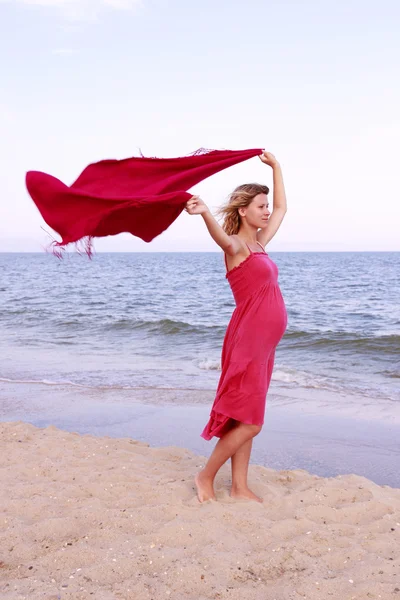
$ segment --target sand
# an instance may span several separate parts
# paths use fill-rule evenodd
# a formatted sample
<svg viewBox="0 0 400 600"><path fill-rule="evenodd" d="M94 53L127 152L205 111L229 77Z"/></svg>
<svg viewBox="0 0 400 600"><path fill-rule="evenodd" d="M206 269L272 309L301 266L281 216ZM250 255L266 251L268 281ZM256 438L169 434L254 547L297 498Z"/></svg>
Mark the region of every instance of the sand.
<svg viewBox="0 0 400 600"><path fill-rule="evenodd" d="M199 504L192 479L206 458L174 446L157 448L132 440L68 433L52 427L42 429L20 422L0 424L0 491L1 497L0 600L15 599L78 600L82 599L187 600L223 599L240 600L333 599L337 600L400 599L400 490L378 485L361 476L351 475L323 478L303 470L279 471L255 465L250 466L249 478L252 489L264 498L264 504L234 500L229 497L230 467L225 464L216 481L217 502Z"/></svg>

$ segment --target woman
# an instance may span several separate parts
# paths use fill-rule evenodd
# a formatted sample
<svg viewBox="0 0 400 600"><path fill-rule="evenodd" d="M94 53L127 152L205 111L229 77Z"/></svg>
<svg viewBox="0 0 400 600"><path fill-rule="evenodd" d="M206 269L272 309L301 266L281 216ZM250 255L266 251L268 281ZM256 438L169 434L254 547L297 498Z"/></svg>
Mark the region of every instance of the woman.
<svg viewBox="0 0 400 600"><path fill-rule="evenodd" d="M276 348L286 329L287 323L287 314L283 298L278 284L278 269L263 249L276 233L287 211L284 185L280 165L271 153L264 151L260 157L261 161L273 168L273 212L269 210L268 187L257 184L247 184L237 187L231 195L229 202L219 212L225 216L222 228L216 221L205 204L198 196L194 196L187 202L185 210L192 215L201 214L212 237L224 252L228 280L235 299L236 305L225 335L222 351L222 370L217 391L208 422L201 435L208 440L215 436L220 438L205 467L194 477L199 501L216 500L213 484L216 474L224 463L231 457L232 478L231 497L263 501L248 488L247 477L253 438L261 431L264 420L266 397L272 373Z"/></svg>

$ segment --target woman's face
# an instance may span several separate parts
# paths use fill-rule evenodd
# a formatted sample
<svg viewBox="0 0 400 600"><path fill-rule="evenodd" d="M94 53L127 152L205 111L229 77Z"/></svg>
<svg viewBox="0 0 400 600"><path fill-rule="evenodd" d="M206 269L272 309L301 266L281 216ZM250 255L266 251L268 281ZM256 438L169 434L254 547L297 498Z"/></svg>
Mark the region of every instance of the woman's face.
<svg viewBox="0 0 400 600"><path fill-rule="evenodd" d="M265 226L271 214L269 210L269 203L267 194L261 193L254 197L251 203L244 209L240 209L240 213L242 217L245 216L246 220L249 224L258 228L266 227ZM241 214L243 210L244 214Z"/></svg>

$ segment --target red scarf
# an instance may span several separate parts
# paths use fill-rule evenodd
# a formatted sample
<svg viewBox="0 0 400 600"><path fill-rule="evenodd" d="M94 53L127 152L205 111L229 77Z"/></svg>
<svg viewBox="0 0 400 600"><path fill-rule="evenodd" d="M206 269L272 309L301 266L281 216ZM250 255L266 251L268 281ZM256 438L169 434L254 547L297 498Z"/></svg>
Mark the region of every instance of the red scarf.
<svg viewBox="0 0 400 600"><path fill-rule="evenodd" d="M56 255L62 255L54 249L83 239L89 258L92 253L92 238L128 232L149 242L169 227L179 215L192 195L186 191L204 179L228 167L261 154L263 149L210 151L201 150L189 156L178 158L158 158L136 157L120 160L105 160L89 165L70 187L48 174L30 170L26 176L27 189L46 223L61 236L62 240L51 244Z"/></svg>

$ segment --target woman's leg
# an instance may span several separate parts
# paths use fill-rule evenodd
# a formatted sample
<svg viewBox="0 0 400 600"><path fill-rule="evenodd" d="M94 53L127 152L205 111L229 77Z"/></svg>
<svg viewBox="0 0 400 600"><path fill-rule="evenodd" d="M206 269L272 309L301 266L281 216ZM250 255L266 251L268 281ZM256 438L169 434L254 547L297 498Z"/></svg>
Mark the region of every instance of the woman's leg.
<svg viewBox="0 0 400 600"><path fill-rule="evenodd" d="M240 423L225 434L217 443L204 469L196 475L195 480L199 501L201 502L215 498L213 484L216 474L223 464L233 455L237 452L240 447L259 433L262 426L251 425Z"/></svg>
<svg viewBox="0 0 400 600"><path fill-rule="evenodd" d="M232 478L231 497L238 498L250 499L262 502L263 500L251 491L248 487L247 479L249 463L252 447L253 439L250 439L241 446L231 458Z"/></svg>

